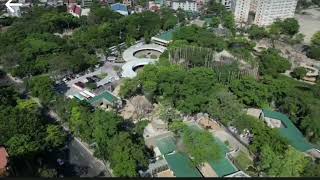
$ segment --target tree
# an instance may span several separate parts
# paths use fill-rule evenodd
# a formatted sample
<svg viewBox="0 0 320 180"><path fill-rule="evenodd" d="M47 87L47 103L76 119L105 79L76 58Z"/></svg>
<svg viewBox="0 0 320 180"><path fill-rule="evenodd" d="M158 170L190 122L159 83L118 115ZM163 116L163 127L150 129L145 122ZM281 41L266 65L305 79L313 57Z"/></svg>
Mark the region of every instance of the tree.
<svg viewBox="0 0 320 180"><path fill-rule="evenodd" d="M110 152L110 157L109 157L112 168L115 175L122 177L134 177L138 175L137 173L138 167L145 167L149 164L145 156L142 148L141 145L137 144L133 144L129 134L125 132L121 132L113 137L110 142L109 147L113 149Z"/></svg>
<svg viewBox="0 0 320 180"><path fill-rule="evenodd" d="M49 76L35 76L30 80L28 85L31 90L32 95L39 98L44 103L49 103L51 99L52 100L54 99L54 95L53 86L54 83Z"/></svg>
<svg viewBox="0 0 320 180"><path fill-rule="evenodd" d="M278 24L274 23L269 27L269 35L272 41L274 47L274 42L280 38L281 30L281 28Z"/></svg>
<svg viewBox="0 0 320 180"><path fill-rule="evenodd" d="M311 58L318 60L320 60L320 47L312 46L311 46L309 51L307 55Z"/></svg>
<svg viewBox="0 0 320 180"><path fill-rule="evenodd" d="M40 171L38 172L40 177L47 178L57 178L57 171L56 169L52 169L44 167L45 168L41 168L37 171Z"/></svg>
<svg viewBox="0 0 320 180"><path fill-rule="evenodd" d="M265 28L257 26L258 25L253 25L249 28L248 32L249 34L249 38L252 39L256 39L258 40L264 38L268 36L268 32L265 29Z"/></svg>
<svg viewBox="0 0 320 180"><path fill-rule="evenodd" d="M75 104L71 109L71 113L69 121L70 128L72 132L81 137L87 140L90 140L92 135L92 125L91 121L92 117L90 113L89 112L89 108L78 104Z"/></svg>
<svg viewBox="0 0 320 180"><path fill-rule="evenodd" d="M299 24L297 20L293 18L288 18L284 20L280 23L281 30L282 28L282 33L286 34L292 37L293 36L299 32L300 25Z"/></svg>
<svg viewBox="0 0 320 180"><path fill-rule="evenodd" d="M292 147L289 147L287 151L285 153L284 159L281 161L283 164L280 169L283 171L281 172L280 172L279 176L284 177L295 177L300 176L308 162L304 154L296 150Z"/></svg>
<svg viewBox="0 0 320 180"><path fill-rule="evenodd" d="M132 96L138 92L139 88L139 81L136 79L126 79L120 89L119 95L122 97L127 98Z"/></svg>
<svg viewBox="0 0 320 180"><path fill-rule="evenodd" d="M259 107L265 107L269 102L272 96L267 87L263 84L261 84L254 79L252 78L244 78L246 79L237 80L231 83L230 89L239 99L241 101L246 105L250 106Z"/></svg>
<svg viewBox="0 0 320 180"><path fill-rule="evenodd" d="M303 172L308 162L308 161L304 155L304 154L296 150L292 147L288 147L284 154L273 152L272 148L268 147L269 146L265 146L262 148L261 157L261 161L260 165L265 172L270 176L275 177L299 177Z"/></svg>
<svg viewBox="0 0 320 180"><path fill-rule="evenodd" d="M66 134L59 126L55 125L48 125L46 129L47 135L45 138L45 142L46 142L48 147L55 148L61 147L61 146L65 144L66 140Z"/></svg>
<svg viewBox="0 0 320 180"><path fill-rule="evenodd" d="M311 40L311 44L312 46L316 46L319 47L320 45L320 31L316 32L312 37Z"/></svg>
<svg viewBox="0 0 320 180"><path fill-rule="evenodd" d="M305 68L301 67L299 67L295 68L291 73L291 75L293 78L300 79L301 79L305 77L307 73L307 70Z"/></svg>
<svg viewBox="0 0 320 180"><path fill-rule="evenodd" d="M36 143L38 142L33 141L29 135L25 135L17 134L12 137L7 141L6 145L8 148L10 156L14 157L17 156L22 156L32 153L30 154L37 152L39 149L40 151L40 145Z"/></svg>
<svg viewBox="0 0 320 180"><path fill-rule="evenodd" d="M280 73L283 73L291 68L291 64L287 59L280 56L277 50L273 49L269 49L266 51L264 51L260 58L260 62L261 68L260 66L259 70L262 75L267 75L276 76Z"/></svg>
<svg viewBox="0 0 320 180"><path fill-rule="evenodd" d="M221 23L220 20L220 18L218 17L213 17L211 20L210 26L214 28L218 28L220 23Z"/></svg>
<svg viewBox="0 0 320 180"><path fill-rule="evenodd" d="M207 110L212 117L215 118L219 119L222 123L227 125L227 124L235 119L239 118L239 115L242 114L243 105L239 102L236 96L230 92L226 91L228 90L223 89L223 90L218 91L211 96L210 99Z"/></svg>
<svg viewBox="0 0 320 180"><path fill-rule="evenodd" d="M173 132L178 136L180 136L184 131L187 127L187 125L181 121L177 120L175 121L171 121L173 122L169 123L169 130Z"/></svg>
<svg viewBox="0 0 320 180"><path fill-rule="evenodd" d="M309 160L308 164L305 168L302 176L307 177L319 177L320 175L320 166L319 162L315 161L317 162L313 162L312 160Z"/></svg>
<svg viewBox="0 0 320 180"><path fill-rule="evenodd" d="M218 160L221 156L222 158L222 152L219 146L215 141L215 140L210 132L188 128L186 128L183 133L183 142L185 146L186 151L192 158L193 163L197 166L200 166L205 162L209 160Z"/></svg>
<svg viewBox="0 0 320 180"><path fill-rule="evenodd" d="M0 88L0 97L1 105L8 106L15 106L17 103L18 94L14 89L13 87L9 86L3 86L1 87Z"/></svg>
<svg viewBox="0 0 320 180"><path fill-rule="evenodd" d="M312 36L311 40L311 44L310 49L307 55L311 58L313 58L317 60L320 60L320 31L318 32L317 32Z"/></svg>
<svg viewBox="0 0 320 180"><path fill-rule="evenodd" d="M234 16L231 12L227 11L226 11L222 17L222 25L227 28L234 34L235 32L235 23Z"/></svg>

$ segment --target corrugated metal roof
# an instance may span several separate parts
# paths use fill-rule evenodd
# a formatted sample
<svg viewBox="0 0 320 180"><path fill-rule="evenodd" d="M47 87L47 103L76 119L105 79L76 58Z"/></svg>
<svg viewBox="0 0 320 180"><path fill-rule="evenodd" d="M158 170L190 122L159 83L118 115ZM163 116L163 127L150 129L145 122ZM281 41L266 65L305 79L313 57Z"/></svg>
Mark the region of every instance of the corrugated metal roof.
<svg viewBox="0 0 320 180"><path fill-rule="evenodd" d="M280 120L284 126L283 128L279 128L279 130L280 134L288 140L290 145L291 145L298 150L302 152L304 152L308 150L313 148L313 145L308 142L303 135L296 127L292 122L286 115L279 112L270 111L265 109L263 111L265 117L267 117L275 119Z"/></svg>
<svg viewBox="0 0 320 180"><path fill-rule="evenodd" d="M101 94L94 97L88 100L89 103L91 104L95 103L99 101L102 101L104 99L111 103L118 101L119 99L110 93L111 92L106 91L102 93Z"/></svg>
<svg viewBox="0 0 320 180"><path fill-rule="evenodd" d="M208 162L210 165L212 167L219 177L223 177L224 176L229 175L238 171L238 170L227 157L226 155L229 151L228 147L221 141L219 139L215 138L215 142L219 145L220 148L223 152L223 156L216 160L208 160Z"/></svg>
<svg viewBox="0 0 320 180"><path fill-rule="evenodd" d="M201 173L199 172L197 168L194 167L191 161L186 154L180 153L173 153L175 154L171 154L165 155L166 162L167 161L170 168L174 173L175 176L178 177L202 177Z"/></svg>
<svg viewBox="0 0 320 180"><path fill-rule="evenodd" d="M164 137L156 140L156 144L160 151L162 155L165 155L173 152L174 150L175 152L176 147L173 137L167 136L169 137Z"/></svg>
<svg viewBox="0 0 320 180"><path fill-rule="evenodd" d="M221 141L213 136L215 143L217 143L218 144L223 155L218 159L217 160L209 159L207 160L210 166L212 167L219 177L221 177L237 172L238 170L227 157L226 155L229 151L228 147ZM195 124L191 124L189 127L195 130L204 130L199 127L199 126Z"/></svg>

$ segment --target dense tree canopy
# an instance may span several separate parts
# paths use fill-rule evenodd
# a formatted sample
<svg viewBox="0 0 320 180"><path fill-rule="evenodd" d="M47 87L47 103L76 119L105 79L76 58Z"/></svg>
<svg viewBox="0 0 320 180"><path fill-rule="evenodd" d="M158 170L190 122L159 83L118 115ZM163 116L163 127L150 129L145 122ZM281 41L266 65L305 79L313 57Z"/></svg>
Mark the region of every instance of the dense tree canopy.
<svg viewBox="0 0 320 180"><path fill-rule="evenodd" d="M222 157L222 151L210 132L194 129L190 127L184 130L183 135L183 142L186 150L190 155L192 158L193 163L197 166L201 165L209 160L216 160Z"/></svg>
<svg viewBox="0 0 320 180"><path fill-rule="evenodd" d="M308 56L317 60L320 60L320 31L316 32L312 37L311 41L311 45L310 49L308 53Z"/></svg>
<svg viewBox="0 0 320 180"><path fill-rule="evenodd" d="M291 74L291 76L297 79L301 79L306 76L307 72L307 70L306 69L302 67L297 67L299 68L295 68Z"/></svg>
<svg viewBox="0 0 320 180"><path fill-rule="evenodd" d="M261 74L264 75L270 75L275 76L279 73L283 73L291 68L291 63L286 59L280 56L276 49L268 49L267 51L263 52L262 56L260 58L260 63L261 67L259 69Z"/></svg>

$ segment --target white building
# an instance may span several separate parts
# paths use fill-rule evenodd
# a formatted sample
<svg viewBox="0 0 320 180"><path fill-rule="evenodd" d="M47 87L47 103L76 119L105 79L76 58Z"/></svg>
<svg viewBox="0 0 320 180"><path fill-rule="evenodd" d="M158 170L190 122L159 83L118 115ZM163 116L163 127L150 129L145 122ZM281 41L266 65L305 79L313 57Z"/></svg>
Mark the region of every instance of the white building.
<svg viewBox="0 0 320 180"><path fill-rule="evenodd" d="M233 11L235 19L235 22L239 24L240 23L246 23L248 20L248 18L250 10L250 6L251 0L232 0L231 3L231 10Z"/></svg>
<svg viewBox="0 0 320 180"><path fill-rule="evenodd" d="M9 15L9 16L18 17L22 16L21 15L21 13L20 6L11 6L11 7L13 10L14 11L10 11L7 7L7 11Z"/></svg>
<svg viewBox="0 0 320 180"><path fill-rule="evenodd" d="M255 24L259 26L266 26L270 25L277 19L283 19L290 18L294 17L294 13L297 5L297 0L257 0L253 3L257 3L251 7L256 7L254 23Z"/></svg>
<svg viewBox="0 0 320 180"><path fill-rule="evenodd" d="M196 0L173 0L171 5L172 7L172 9L176 10L180 8L181 9L185 11L189 11L196 12L198 11L198 8Z"/></svg>

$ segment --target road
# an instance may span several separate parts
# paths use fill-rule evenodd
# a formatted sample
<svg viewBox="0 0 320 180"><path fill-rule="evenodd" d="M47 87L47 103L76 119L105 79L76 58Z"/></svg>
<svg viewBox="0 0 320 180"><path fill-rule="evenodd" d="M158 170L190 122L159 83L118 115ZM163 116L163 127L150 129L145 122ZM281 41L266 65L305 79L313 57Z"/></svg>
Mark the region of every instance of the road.
<svg viewBox="0 0 320 180"><path fill-rule="evenodd" d="M66 156L69 164L71 165L72 169L71 171L75 171L75 174L81 177L95 177L99 176L106 177L111 177L111 175L109 171L108 171L103 163L95 158L85 146L76 138L72 138L72 139L68 144L68 153Z"/></svg>
<svg viewBox="0 0 320 180"><path fill-rule="evenodd" d="M67 144L68 148L68 152L66 152L65 158L71 166L72 168L71 170L69 165L66 170L71 172L73 171L77 171L72 174L75 174L81 177L94 177L99 176L108 177L112 177L111 173L102 161L98 159L93 156L93 152L83 143L76 137L71 136L70 139L69 143ZM61 122L59 117L54 111L50 110L48 114L54 119L59 122ZM70 132L68 126L64 123L65 124L61 124L63 128L66 132ZM68 175L67 173L63 173Z"/></svg>

